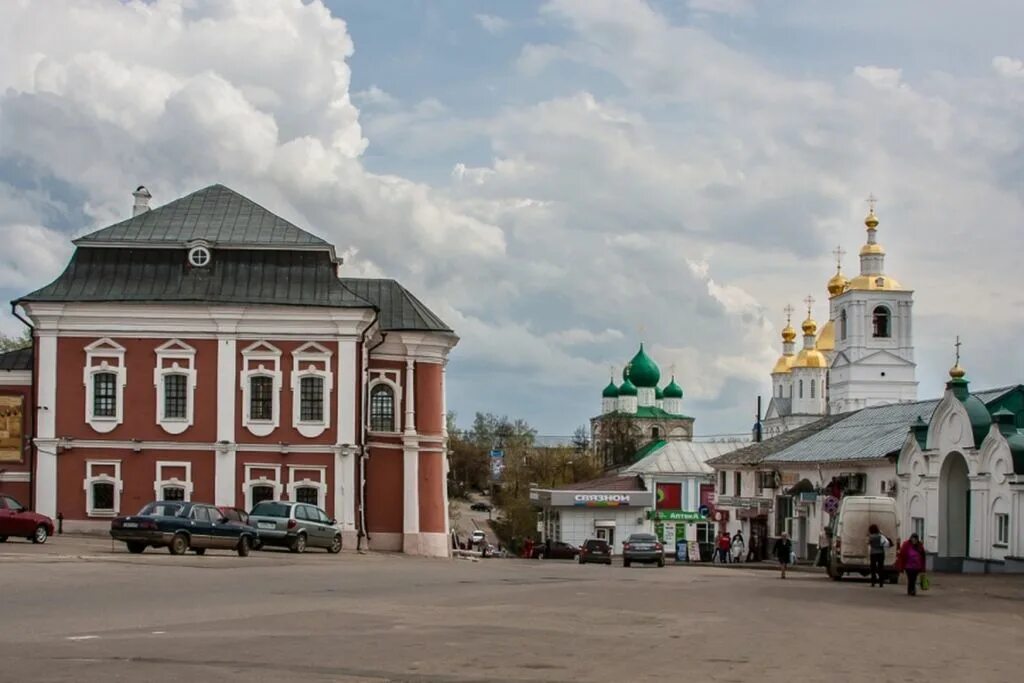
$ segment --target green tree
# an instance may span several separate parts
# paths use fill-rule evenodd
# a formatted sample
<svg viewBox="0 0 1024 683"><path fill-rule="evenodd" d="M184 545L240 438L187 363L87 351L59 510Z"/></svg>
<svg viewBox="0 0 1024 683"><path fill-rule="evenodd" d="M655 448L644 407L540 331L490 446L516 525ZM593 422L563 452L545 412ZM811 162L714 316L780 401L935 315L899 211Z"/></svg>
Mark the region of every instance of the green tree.
<svg viewBox="0 0 1024 683"><path fill-rule="evenodd" d="M0 334L0 352L5 352L30 347L32 342L31 330L25 330L20 336L11 336Z"/></svg>

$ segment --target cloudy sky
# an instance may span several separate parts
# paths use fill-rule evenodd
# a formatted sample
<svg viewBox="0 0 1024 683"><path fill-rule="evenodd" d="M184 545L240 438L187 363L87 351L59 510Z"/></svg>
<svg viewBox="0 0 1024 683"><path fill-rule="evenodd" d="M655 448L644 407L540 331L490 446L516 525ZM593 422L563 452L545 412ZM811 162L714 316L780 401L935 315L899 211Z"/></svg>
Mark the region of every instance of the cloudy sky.
<svg viewBox="0 0 1024 683"><path fill-rule="evenodd" d="M975 388L1023 381L1024 291L1017 282L1024 224L1024 4L1014 0L826 3L772 0L554 0L550 2L213 0L6 0L0 7L0 293L7 301L57 276L70 254L69 238L128 216L133 187L144 182L158 204L219 181L338 244L350 275L393 276L418 293L463 338L450 363L449 405L465 420L477 409L525 417L544 434L569 434L595 412L612 364L620 369L643 337L666 374L673 364L700 435L749 429L757 394L768 395L784 305L814 295L818 320L827 315L825 282L833 273L831 250L843 244L848 272L855 271L868 193L876 194L889 273L915 290L915 330L922 398L939 394L958 333ZM19 324L5 311L0 330L15 333Z"/></svg>

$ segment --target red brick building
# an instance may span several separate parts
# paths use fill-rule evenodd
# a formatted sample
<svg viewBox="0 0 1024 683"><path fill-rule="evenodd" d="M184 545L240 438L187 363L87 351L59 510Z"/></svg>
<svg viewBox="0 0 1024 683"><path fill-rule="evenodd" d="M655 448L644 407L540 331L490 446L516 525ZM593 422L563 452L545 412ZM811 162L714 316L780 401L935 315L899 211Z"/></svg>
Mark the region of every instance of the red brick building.
<svg viewBox="0 0 1024 683"><path fill-rule="evenodd" d="M0 462L0 491L19 492L40 513L64 516L66 528L105 526L113 515L136 510L153 498L196 500L248 509L263 499L301 500L316 504L338 520L349 545L363 532L372 548L435 555L448 554L444 365L458 339L449 327L395 280L343 278L333 246L225 187L216 184L150 211L147 191L138 189L134 217L80 238L67 269L54 282L14 302L32 328L34 348L0 362L0 396L22 397L22 431L33 437L18 461Z"/></svg>

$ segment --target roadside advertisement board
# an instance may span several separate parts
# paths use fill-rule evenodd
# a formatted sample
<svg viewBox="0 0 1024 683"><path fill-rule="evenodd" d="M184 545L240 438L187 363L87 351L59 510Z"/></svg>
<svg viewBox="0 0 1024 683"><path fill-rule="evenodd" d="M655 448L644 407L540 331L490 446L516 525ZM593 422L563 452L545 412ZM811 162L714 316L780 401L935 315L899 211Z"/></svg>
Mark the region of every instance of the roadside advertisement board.
<svg viewBox="0 0 1024 683"><path fill-rule="evenodd" d="M497 481L501 479L503 474L505 462L504 461L504 452L501 450L495 449L490 451L490 466L491 476L493 480Z"/></svg>

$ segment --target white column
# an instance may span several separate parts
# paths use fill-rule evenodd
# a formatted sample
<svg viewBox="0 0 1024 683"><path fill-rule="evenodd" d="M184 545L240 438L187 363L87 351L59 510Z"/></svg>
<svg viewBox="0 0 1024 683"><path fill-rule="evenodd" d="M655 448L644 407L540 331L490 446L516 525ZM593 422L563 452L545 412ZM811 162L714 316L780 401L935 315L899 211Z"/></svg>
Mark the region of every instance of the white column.
<svg viewBox="0 0 1024 683"><path fill-rule="evenodd" d="M406 374L404 390L405 408L405 427L404 432L407 434L416 434L415 419L415 388L414 384L415 368L415 361L412 359L407 359L406 364Z"/></svg>
<svg viewBox="0 0 1024 683"><path fill-rule="evenodd" d="M56 388L57 366L57 339L55 331L38 331L36 340L38 369L37 373L36 440L36 470L34 475L35 499L35 511L54 518L57 513L57 441L55 429L57 404Z"/></svg>
<svg viewBox="0 0 1024 683"><path fill-rule="evenodd" d="M1008 553L1009 556L1019 558L1024 556L1024 487L1011 486L1010 499L1010 533Z"/></svg>
<svg viewBox="0 0 1024 683"><path fill-rule="evenodd" d="M418 469L419 452L415 446L406 445L404 450L403 487L404 491L403 500L403 531L406 535L419 533L419 497L418 492L419 476Z"/></svg>
<svg viewBox="0 0 1024 683"><path fill-rule="evenodd" d="M441 397L442 419L442 437L447 441L448 434L447 423L447 410L446 387L446 370L447 360L441 366Z"/></svg>
<svg viewBox="0 0 1024 683"><path fill-rule="evenodd" d="M235 445L237 379L236 368L236 340L232 337L218 337L217 380L217 440L219 444L216 450L215 461L215 505L234 506L236 501L235 480L236 455Z"/></svg>
<svg viewBox="0 0 1024 683"><path fill-rule="evenodd" d="M356 402L356 391L359 386L357 375L357 347L355 339L341 339L338 343L337 431L339 448L335 466L334 497L334 513L344 530L355 530L356 520L356 457L347 446L353 446L357 443Z"/></svg>

